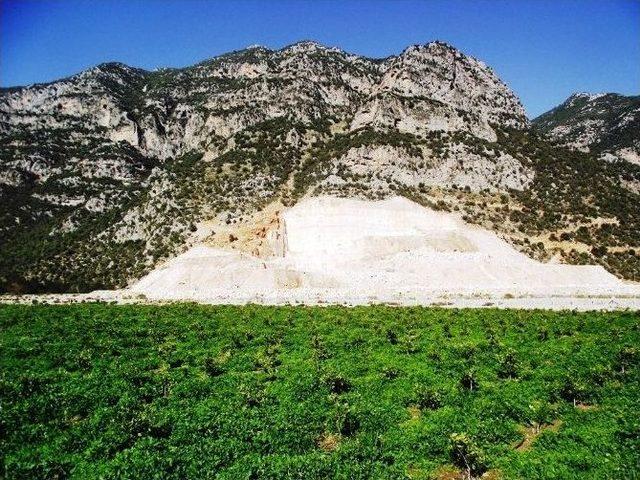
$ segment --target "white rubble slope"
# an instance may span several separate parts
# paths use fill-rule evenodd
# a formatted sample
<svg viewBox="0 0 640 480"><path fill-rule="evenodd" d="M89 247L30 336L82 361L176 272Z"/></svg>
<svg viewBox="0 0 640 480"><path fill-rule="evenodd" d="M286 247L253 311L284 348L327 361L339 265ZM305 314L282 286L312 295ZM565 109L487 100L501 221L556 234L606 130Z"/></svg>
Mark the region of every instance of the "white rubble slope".
<svg viewBox="0 0 640 480"><path fill-rule="evenodd" d="M159 300L192 300L214 303L325 303L343 302L353 304L384 302L404 304L433 303L434 299L459 296L500 298L523 297L640 296L640 286L619 280L599 266L577 266L540 263L518 252L492 232L464 223L457 215L434 211L400 197L374 201L327 197L307 198L284 212L276 230L271 231L267 237L272 244L271 250L282 255L261 258L237 251L197 245L153 272L131 287L131 292Z"/></svg>

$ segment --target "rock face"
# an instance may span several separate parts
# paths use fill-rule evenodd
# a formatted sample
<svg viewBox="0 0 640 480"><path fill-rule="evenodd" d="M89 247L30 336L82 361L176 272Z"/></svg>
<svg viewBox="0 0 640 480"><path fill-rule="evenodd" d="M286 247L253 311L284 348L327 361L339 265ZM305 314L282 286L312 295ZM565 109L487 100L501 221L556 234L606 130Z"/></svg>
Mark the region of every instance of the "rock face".
<svg viewBox="0 0 640 480"><path fill-rule="evenodd" d="M351 129L372 125L376 127L395 127L401 132L417 134L433 131L466 131L480 138L493 141L497 138L491 124L523 128L527 126L527 121L523 108L515 96L484 63L464 55L457 50L443 43L435 42L424 46L420 45L407 48L401 55L386 60L379 65L381 75L368 91L368 96L356 112L351 123Z"/></svg>
<svg viewBox="0 0 640 480"><path fill-rule="evenodd" d="M616 157L640 165L640 96L625 96L612 93L596 94L577 93L573 95L560 105L533 120L534 127L562 144L587 152L593 152L608 160L614 160Z"/></svg>
<svg viewBox="0 0 640 480"><path fill-rule="evenodd" d="M0 291L81 291L124 286L200 240L232 248L248 220L272 205L290 206L306 196L325 194L379 199L400 194L427 204L463 212L469 220L493 228L514 241L542 231L553 232L598 216L622 218L607 236L582 237L589 248L605 239L617 248L628 247L639 212L611 207L622 197L621 205L638 205L639 174L624 167L582 174L585 163L556 148L532 132L519 100L488 66L440 41L411 47L387 59L371 59L305 40L276 51L257 46L219 56L188 68L145 71L117 63L106 63L57 82L0 90L0 247ZM616 250L615 270L626 275L640 265L627 250ZM596 185L604 193L598 207L569 198ZM543 247L520 246L530 254L550 257ZM591 179L587 189L571 184L586 176ZM606 263L613 257L604 255L599 261Z"/></svg>
<svg viewBox="0 0 640 480"><path fill-rule="evenodd" d="M276 51L256 47L222 56L189 68L148 72L116 63L103 64L67 79L49 84L3 90L0 102L0 131L5 135L28 131L75 129L78 137L91 132L104 143L124 142L149 157L163 159L212 146L216 139L224 139L251 126L267 120L285 117L293 122L308 123L331 117L348 122L350 131L369 126L395 127L399 132L424 133L429 131L468 132L480 138L496 140L492 124L525 128L528 122L517 98L486 65L443 43L437 42L408 48L398 56L378 60L352 55L311 42L302 42ZM29 164L7 164L30 172Z"/></svg>

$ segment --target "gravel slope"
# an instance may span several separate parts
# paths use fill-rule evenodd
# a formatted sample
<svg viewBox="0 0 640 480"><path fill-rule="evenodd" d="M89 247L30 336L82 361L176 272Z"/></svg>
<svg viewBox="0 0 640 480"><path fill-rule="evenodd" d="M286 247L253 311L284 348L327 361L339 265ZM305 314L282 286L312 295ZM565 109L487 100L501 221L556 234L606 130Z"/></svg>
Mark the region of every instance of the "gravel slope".
<svg viewBox="0 0 640 480"><path fill-rule="evenodd" d="M491 232L465 223L454 214L432 211L399 196L378 202L328 197L307 198L285 212L266 237L272 244L271 252L284 252L281 256L256 257L247 253L197 245L140 280L127 293L131 295L143 295L150 300L191 300L215 303L343 303L452 304L458 306L480 306L493 305L540 308L638 308L640 304L640 286L619 280L599 266L577 266L539 263L518 252Z"/></svg>

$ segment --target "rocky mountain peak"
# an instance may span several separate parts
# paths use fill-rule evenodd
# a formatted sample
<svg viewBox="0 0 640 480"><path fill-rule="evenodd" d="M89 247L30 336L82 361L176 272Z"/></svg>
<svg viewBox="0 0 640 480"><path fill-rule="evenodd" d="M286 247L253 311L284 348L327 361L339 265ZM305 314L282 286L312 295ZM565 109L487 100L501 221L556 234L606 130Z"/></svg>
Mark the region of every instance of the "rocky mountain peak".
<svg viewBox="0 0 640 480"><path fill-rule="evenodd" d="M376 60L305 40L275 51L258 45L224 54L186 68L146 71L115 62L100 65L60 81L0 91L0 236L8 240L0 247L0 288L8 288L10 275L21 288L83 288L122 285L202 236L222 242L219 231L234 235L230 228L269 205L290 205L302 197L323 194L380 198L399 194L426 199L432 190L450 195L524 195L540 183L549 190L548 170L536 171L540 152L550 155L547 145L534 143L524 111L517 97L486 64L440 41L409 47L398 55ZM539 199L560 194L537 188L531 198ZM467 208L466 213L484 219L485 210ZM521 205L513 221L530 218ZM509 205L499 203L500 215L511 212Z"/></svg>
<svg viewBox="0 0 640 480"><path fill-rule="evenodd" d="M535 127L549 137L566 146L587 152L593 152L608 160L621 159L640 164L640 140L637 133L640 129L640 96L626 96L615 93L603 93L593 94L581 92L573 94L557 107L541 115L533 121Z"/></svg>
<svg viewBox="0 0 640 480"><path fill-rule="evenodd" d="M436 130L469 132L481 138L495 139L494 123L523 129L528 125L523 109L515 95L482 63L441 42L409 47L399 55L380 62L306 40L275 51L258 46L222 55L185 69L167 69L149 72L115 62L102 64L70 78L70 82L50 85L45 92L36 93L37 88L29 89L8 101L3 111L14 125L32 121L30 116L18 117L10 115L17 108L27 111L30 97L43 103L41 113L62 104L62 111L76 112L88 121L101 126L110 125L110 139L127 141L142 152L163 158L196 148L203 139L212 135L226 137L254 123L283 116L300 122L309 122L327 115L345 119L353 130L367 126L380 129L394 128L414 134ZM100 94L103 98L86 99L76 106L75 100L87 95ZM110 112L108 119L103 119L105 109ZM116 105L120 112L112 111L110 105Z"/></svg>
<svg viewBox="0 0 640 480"><path fill-rule="evenodd" d="M118 74L136 72L143 72L143 70L132 67L120 62L104 62L88 70L88 72L99 73L109 73Z"/></svg>
<svg viewBox="0 0 640 480"><path fill-rule="evenodd" d="M575 92L569 96L566 101L571 103L577 101L593 101L605 96L610 95L615 95L617 94L603 92L599 93L579 92Z"/></svg>
<svg viewBox="0 0 640 480"><path fill-rule="evenodd" d="M289 45L282 48L281 51L296 52L305 52L328 51L340 51L337 48L327 47L320 43L316 41L312 40L302 40Z"/></svg>
<svg viewBox="0 0 640 480"><path fill-rule="evenodd" d="M407 48L398 56L389 58L380 85L380 91L389 91L402 96L428 100L450 108L452 112L448 115L450 119L460 112L466 112L463 121L477 137L489 139L496 138L490 124L508 125L515 128L527 128L528 122L523 107L510 89L483 63L462 53L453 47L443 42L432 42L425 45L415 45ZM439 122L448 124L444 129L452 129L452 122Z"/></svg>

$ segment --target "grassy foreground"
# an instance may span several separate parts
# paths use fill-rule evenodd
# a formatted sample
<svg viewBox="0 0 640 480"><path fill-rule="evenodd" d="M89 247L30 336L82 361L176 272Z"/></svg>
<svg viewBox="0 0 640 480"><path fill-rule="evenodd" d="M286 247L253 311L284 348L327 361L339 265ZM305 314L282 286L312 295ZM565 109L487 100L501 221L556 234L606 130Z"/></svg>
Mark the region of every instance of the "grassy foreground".
<svg viewBox="0 0 640 480"><path fill-rule="evenodd" d="M46 478L230 479L343 478L511 478L640 478L640 368L639 363L640 313L573 313L373 307L354 308L173 306L124 306L88 304L65 306L0 306L0 477L11 479Z"/></svg>

